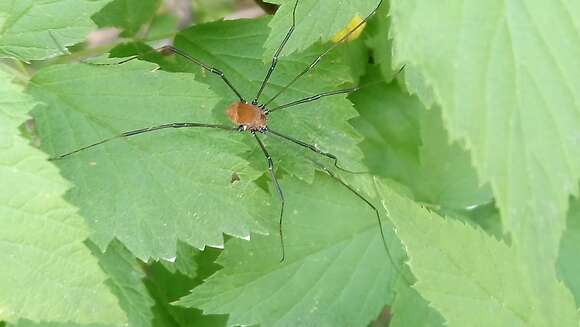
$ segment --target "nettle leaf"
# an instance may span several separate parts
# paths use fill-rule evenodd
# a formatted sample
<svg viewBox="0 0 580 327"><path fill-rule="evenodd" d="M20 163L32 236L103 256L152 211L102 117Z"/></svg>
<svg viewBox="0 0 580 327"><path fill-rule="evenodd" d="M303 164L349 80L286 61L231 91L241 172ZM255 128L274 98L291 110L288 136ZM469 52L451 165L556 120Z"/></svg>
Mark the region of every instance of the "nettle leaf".
<svg viewBox="0 0 580 327"><path fill-rule="evenodd" d="M62 54L61 46L73 45L84 40L88 33L96 27L89 17L104 6L109 0L8 0L0 2L0 57L12 57L24 60L39 60Z"/></svg>
<svg viewBox="0 0 580 327"><path fill-rule="evenodd" d="M172 273L178 273L191 278L202 278L199 276L209 276L222 267L220 267L213 263L221 251L221 249L208 247L202 250L197 249L183 242L178 242L176 256L173 260L169 261L165 260L160 261L159 264Z"/></svg>
<svg viewBox="0 0 580 327"><path fill-rule="evenodd" d="M175 41L175 46L189 54L223 71L247 101L251 101L257 92L269 66L262 62L262 46L268 32L267 26L268 18L211 23L193 27L178 34ZM306 104L274 112L269 117L269 127L274 130L312 144L316 144L323 150L334 154L340 158L344 166L354 170L364 170L359 161L363 155L357 145L361 138L347 121L356 116L356 112L344 95L337 95ZM328 56L314 71L304 77L267 108L270 108L322 92L335 90L353 86L348 66L344 65L337 56ZM316 46L303 53L290 57L279 62L268 85L261 98L261 103L267 101L317 57L324 50L320 46ZM266 144L272 148L272 157L287 171L307 181L312 181L314 173L313 165L303 159L305 151L300 152L302 148L272 136L266 138ZM196 74L198 79L209 84L215 92L225 99L216 108L216 118L226 123L227 119L224 114L225 108L237 100L235 95L215 74ZM200 68L189 62L177 58L183 70L200 72ZM259 167L266 168L263 156L256 150L252 157L259 162Z"/></svg>
<svg viewBox="0 0 580 327"><path fill-rule="evenodd" d="M0 193L0 216L2 220L0 231L0 260L2 264L0 271L0 319L12 322L22 318L38 321L49 320L59 320L80 323L99 322L120 325L126 322L126 318L114 297L103 283L106 277L99 268L97 262L83 243L88 235L87 229L73 207L60 198L70 186L58 174L57 170L46 161L46 156L29 145L28 141L18 135L18 127L28 119L27 113L36 105L31 98L23 94L21 88L11 83L12 77L0 70L0 166L0 177L3 187Z"/></svg>
<svg viewBox="0 0 580 327"><path fill-rule="evenodd" d="M384 78L389 81L393 79L395 74L399 71L399 69L393 70L392 63L392 42L389 37L390 25L390 18L388 17L389 7L387 2L378 9L375 17L369 21L368 29L369 33L369 37L366 43L372 50L372 55L375 64L378 64L382 73Z"/></svg>
<svg viewBox="0 0 580 327"><path fill-rule="evenodd" d="M136 258L117 240L113 240L109 245L106 252L102 253L94 244L89 244L93 253L99 260L99 264L103 270L109 277L106 283L119 300L120 305L127 314L129 326L141 326L145 327L152 326L153 315L152 310L154 303L145 286L142 280L145 276L140 265L140 261Z"/></svg>
<svg viewBox="0 0 580 327"><path fill-rule="evenodd" d="M319 41L328 41L336 34L344 29L354 17L358 16L361 18L368 16L376 7L379 3L379 0L362 0L346 1L324 0L299 0L296 12L296 28L292 37L286 45L282 55L303 51ZM295 4L295 0L267 0L269 2L281 5L276 14L270 23L271 31L264 45L266 50L265 53L269 58L277 50L292 24L292 12Z"/></svg>
<svg viewBox="0 0 580 327"><path fill-rule="evenodd" d="M397 275L383 247L374 212L362 201L336 181L325 175L317 174L315 182L311 185L294 178L286 178L282 180L285 187L288 209L284 224L286 251L286 260L280 263L280 241L278 235L263 236L254 234L250 242L233 239L229 241L223 253L217 261L223 268L177 303L183 306L201 308L206 313L230 313L229 326L255 324L267 326L364 326L374 319L384 306L392 300L390 292ZM396 262L400 263L401 255L389 223L382 212L387 240Z"/></svg>
<svg viewBox="0 0 580 327"><path fill-rule="evenodd" d="M265 193L251 182L262 173L249 168L247 162L238 156L248 149L237 137L238 133L221 130L193 129L163 130L136 136L128 139L118 139L55 162L65 177L77 186L66 195L67 200L79 206L93 232L91 239L103 249L114 238L118 238L139 258L157 257L174 258L177 239L199 248L209 245L223 246L223 233L248 238L250 231L266 233L266 229L260 219L271 219L276 213L270 213ZM131 62L123 65L95 67L83 64L54 66L41 70L34 76L29 92L47 104L47 108L34 110L44 148L51 155L61 154L115 135L119 132L174 122L212 122L210 109L218 99L207 87L194 81L192 74L152 72L153 65L137 62ZM241 181L231 183L234 172Z"/></svg>
<svg viewBox="0 0 580 327"><path fill-rule="evenodd" d="M488 187L480 187L475 171L471 164L468 153L457 145L450 145L438 109L427 111L418 99L403 93L396 83L386 84L377 67L371 66L368 74L362 81L362 89L350 97L362 117L355 119L355 126L365 137L362 147L366 157L365 161L372 172L381 176L392 178L410 188L417 200L436 206L457 209L462 209L490 202L492 198L491 192Z"/></svg>
<svg viewBox="0 0 580 327"><path fill-rule="evenodd" d="M130 37L138 33L143 25L152 21L161 2L160 0L114 0L108 4L98 12L92 16L93 21L100 27L116 27L123 30L121 36Z"/></svg>
<svg viewBox="0 0 580 327"><path fill-rule="evenodd" d="M574 300L566 288L555 278L543 280L550 293L539 293L533 286L534 282L528 271L529 263L523 263L515 249L489 236L482 230L453 219L444 219L437 215L396 194L384 186L380 181L377 185L384 206L393 222L409 256L409 265L418 282L413 286L436 309L443 315L447 326L466 326L474 324L474 318L480 326L578 326L578 317ZM547 297L554 311L538 310L537 305L539 297ZM539 269L545 263L537 261L535 269Z"/></svg>
<svg viewBox="0 0 580 327"><path fill-rule="evenodd" d="M406 63L411 71L420 72L422 82L417 84L418 78L407 84L411 90L420 89L419 96L427 95L426 104L433 100L442 106L444 120L452 140L462 140L471 151L474 162L482 182L490 182L504 221L506 232L510 232L518 249L532 265L534 261L545 263L539 271L530 270L537 280L537 287L542 288L544 278L553 278L553 267L564 228L569 194L578 194L578 180L580 176L580 157L577 152L580 134L580 64L578 60L580 26L573 24L574 18L580 16L580 1L538 1L531 3L520 1L449 1L444 3L421 1L391 1L395 60L398 65ZM422 92L425 85L431 86L432 94ZM545 310L553 310L547 302L540 306Z"/></svg>
<svg viewBox="0 0 580 327"><path fill-rule="evenodd" d="M145 281L148 289L156 301L154 309L155 317L153 324L154 327L176 326L215 327L226 326L227 319L227 315L203 315L201 310L193 308L185 308L174 304L178 299L188 294L192 288L202 283L205 278L209 277L212 273L221 268L214 262L219 250L211 248L207 248L203 251L184 246L184 243L180 243L176 260L176 266L184 266L185 262L178 263L181 259L190 262L196 272L192 276L183 274L180 270L173 269L164 261L150 263L145 266L147 277Z"/></svg>
<svg viewBox="0 0 580 327"><path fill-rule="evenodd" d="M413 288L399 288L397 292L392 308L393 313L393 317L388 326L391 327L406 327L410 326L433 327L441 327L445 326L443 317L434 308L430 307L427 301Z"/></svg>

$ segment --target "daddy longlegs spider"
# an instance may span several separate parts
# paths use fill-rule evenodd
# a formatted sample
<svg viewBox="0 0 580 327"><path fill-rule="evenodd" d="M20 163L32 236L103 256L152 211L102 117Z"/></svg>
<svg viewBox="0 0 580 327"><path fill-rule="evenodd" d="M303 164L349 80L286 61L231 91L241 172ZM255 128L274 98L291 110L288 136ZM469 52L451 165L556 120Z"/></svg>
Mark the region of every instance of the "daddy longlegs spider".
<svg viewBox="0 0 580 327"><path fill-rule="evenodd" d="M222 79L229 89L234 93L238 100L229 106L226 110L226 114L234 126L194 122L176 122L127 131L66 153L49 159L56 160L65 158L84 150L100 145L119 138L126 138L145 133L171 128L209 128L230 131L249 132L256 141L267 161L269 174L276 189L281 203L279 215L279 234L282 254L280 261L284 261L286 255L284 242L283 223L285 204L284 193L275 173L273 161L265 145L259 136L261 134L269 134L312 151L317 154L332 160L336 168L344 172L358 174L367 172L354 172L340 166L338 158L331 153L323 151L317 146L277 132L268 127L268 116L274 112L302 104L315 101L324 97L351 93L359 89L357 87L325 92L270 108L268 106L303 76L316 67L323 58L347 39L367 22L376 12L384 0L380 0L376 7L367 16L335 43L323 52L302 71L267 101L260 103L260 98L267 84L277 65L279 57L286 44L291 37L296 27L296 11L298 4L298 0L296 0L292 12L292 24L273 56L272 61L260 86L254 98L249 103L228 79L224 72L203 62L172 46L165 46L154 50L162 53L167 52L177 55ZM327 167L315 161L311 161L320 169L355 195L374 211L380 231L382 242L390 262L398 273L403 276L394 261L386 241L383 228L378 209L374 204ZM143 55L136 55L112 64L91 64L95 65L120 65L136 59L142 58Z"/></svg>

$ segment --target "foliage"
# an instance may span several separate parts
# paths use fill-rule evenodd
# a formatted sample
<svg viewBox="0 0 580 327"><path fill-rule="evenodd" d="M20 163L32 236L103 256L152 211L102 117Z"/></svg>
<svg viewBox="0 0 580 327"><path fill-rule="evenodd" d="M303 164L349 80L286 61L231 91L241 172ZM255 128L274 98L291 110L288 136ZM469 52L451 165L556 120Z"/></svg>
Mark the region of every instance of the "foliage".
<svg viewBox="0 0 580 327"><path fill-rule="evenodd" d="M504 230L509 233L534 280L533 287L546 296L537 300L536 307L547 312L556 312L551 296L556 296L548 287L546 281L555 277L554 266L563 232L570 193L578 196L578 180L580 176L580 159L577 141L580 137L580 65L576 59L580 49L580 25L572 23L580 12L580 3L566 1L525 3L520 1L506 3L502 1L470 2L448 2L444 5L422 1L392 1L392 8L395 62L400 65L406 63L422 82L410 79L407 85L425 101L433 101L441 106L445 123L451 139L463 141L469 149L481 181L490 183L504 223ZM439 14L436 21L432 14L435 9ZM537 262L546 263L537 268Z"/></svg>
<svg viewBox="0 0 580 327"><path fill-rule="evenodd" d="M217 263L225 267L177 303L189 307L198 307L209 313L230 314L230 324L259 323L269 326L283 326L302 325L329 326L344 325L363 326L386 304L390 302L389 289L394 283L397 272L388 260L383 248L373 212L369 207L359 201L345 188L336 187L336 181L325 175L317 175L312 186L296 180L283 180L289 203L285 226L287 258L283 263L278 262L279 254L279 237L275 234L268 236L255 236L252 242L231 239Z"/></svg>
<svg viewBox="0 0 580 327"><path fill-rule="evenodd" d="M229 138L226 131L176 131L172 130L113 142L80 154L74 158L57 161L62 174L78 185L65 196L72 203L77 205L93 231L92 240L103 249L114 237L125 243L129 249L140 258L174 258L178 238L200 248L206 245L222 246L223 240L222 233L248 238L250 230L266 233L259 208L264 207L265 195L252 181L260 173L253 169L237 154L247 151L247 147L236 138ZM43 147L52 155L77 148L123 131L178 121L211 121L210 110L217 100L207 87L194 81L191 75L153 72L150 64L133 62L122 66L55 65L41 70L33 77L29 92L46 103L49 109L35 110L40 137L45 140ZM219 152L209 151L207 144L220 138L215 147ZM232 184L230 180L233 172L240 176L241 182ZM191 158L204 162L202 166L192 165ZM127 186L140 191L128 193Z"/></svg>
<svg viewBox="0 0 580 327"><path fill-rule="evenodd" d="M383 3L358 39L337 46L311 70L266 107L270 108L322 92L360 86L355 93L330 96L269 114L268 127L338 156L341 167L369 173L350 174L335 168L333 160L269 134L258 134L268 150L285 197L284 234L286 257L282 263L278 225L279 197L270 179L267 161L251 133L204 128L161 129L128 138L114 137L120 133L179 121L231 125L223 110L239 98L218 76L181 57L153 50L159 39L220 70L248 102L254 98L278 46L290 27L295 0L273 0L281 9L272 17L198 24L179 30L165 3L157 0L0 0L0 181L0 259L0 326L106 327L119 326L377 326L390 319L390 326L579 326L580 273L578 264L580 204L577 198L580 173L580 65L576 57L580 52L579 3L571 1L536 2L391 0ZM297 25L259 102L264 104L333 44L331 39L355 17L367 17L379 1L299 0L296 15ZM81 42L96 27L119 27L121 38L108 46L91 50ZM213 20L224 12L213 12L208 1L196 1L194 20ZM46 160L109 137L111 141L57 160ZM385 252L373 207L378 209L390 255ZM120 57L138 57L119 66Z"/></svg>
<svg viewBox="0 0 580 327"><path fill-rule="evenodd" d="M68 46L83 41L89 31L95 28L95 24L89 17L110 0L2 0L0 4L0 57L5 58L14 57L23 60L39 60L61 54L60 46Z"/></svg>
<svg viewBox="0 0 580 327"><path fill-rule="evenodd" d="M40 151L28 145L26 140L18 135L18 127L28 118L27 114L36 104L34 100L24 94L21 87L11 83L11 76L0 70L0 119L1 133L0 146L3 154L0 159L0 175L3 186L0 196L0 212L3 226L0 230L0 256L3 266L0 275L2 286L0 290L0 319L12 322L23 318L39 321L48 320L82 323L102 322L107 323L123 323L126 319L116 300L104 284L106 276L99 268L96 259L82 243L88 236L88 229L77 214L76 209L61 198L70 185L58 175L57 169L46 161L47 156Z"/></svg>
<svg viewBox="0 0 580 327"><path fill-rule="evenodd" d="M140 0L142 1L127 0L121 1L117 0L109 3L92 17L93 21L100 27L116 27L122 29L121 35L127 37L135 36L145 24L153 20L156 10L160 4L160 0Z"/></svg>

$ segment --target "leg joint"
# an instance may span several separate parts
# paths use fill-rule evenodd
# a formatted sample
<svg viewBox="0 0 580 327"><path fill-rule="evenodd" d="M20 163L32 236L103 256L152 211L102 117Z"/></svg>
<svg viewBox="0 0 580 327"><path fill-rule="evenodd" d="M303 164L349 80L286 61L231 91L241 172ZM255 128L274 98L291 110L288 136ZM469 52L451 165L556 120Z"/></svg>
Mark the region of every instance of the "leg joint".
<svg viewBox="0 0 580 327"><path fill-rule="evenodd" d="M275 170L274 169L274 165L272 160L271 157L267 157L268 165L268 169L271 171Z"/></svg>
<svg viewBox="0 0 580 327"><path fill-rule="evenodd" d="M220 76L220 77L224 77L225 75L221 70L214 68L210 68L210 72L211 72Z"/></svg>

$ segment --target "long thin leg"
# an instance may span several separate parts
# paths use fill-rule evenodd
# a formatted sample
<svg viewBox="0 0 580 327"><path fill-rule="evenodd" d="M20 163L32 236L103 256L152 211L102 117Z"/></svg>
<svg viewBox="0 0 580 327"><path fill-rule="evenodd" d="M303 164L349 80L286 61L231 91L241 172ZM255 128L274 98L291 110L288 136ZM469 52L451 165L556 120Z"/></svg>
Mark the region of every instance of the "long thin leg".
<svg viewBox="0 0 580 327"><path fill-rule="evenodd" d="M265 112L267 114L283 109L310 102L318 100L324 97L343 94L347 93L351 93L360 90L360 87L351 88L339 90L325 92L294 101L289 103L278 106L271 109L266 109ZM392 77L395 78L403 71L406 66L407 65L403 65Z"/></svg>
<svg viewBox="0 0 580 327"><path fill-rule="evenodd" d="M133 60L141 58L146 55L153 52L169 52L178 55L191 62L201 67L207 71L216 75L220 77L225 83L235 94L241 102L245 103L245 100L241 94L233 85L227 78L224 73L220 70L214 67L212 67L197 59L188 54L181 50L169 45L168 45L146 52L142 54L133 56L115 63L92 63L92 65L120 65L128 62Z"/></svg>
<svg viewBox="0 0 580 327"><path fill-rule="evenodd" d="M382 240L383 245L390 262L395 270L401 275L408 285L412 285L410 282L400 270L394 260L392 256L386 241L382 223L379 212L375 205L374 205L365 197L348 184L337 175L333 172L323 165L315 161L311 161L315 164L323 171L327 174L332 178L337 181L343 186L356 196L367 204L375 213Z"/></svg>
<svg viewBox="0 0 580 327"><path fill-rule="evenodd" d="M272 62L263 81L262 82L261 86L252 102L255 106L258 102L259 98L261 95L277 64L279 55L295 30L296 20L296 9L298 4L298 0L296 0L294 6L292 14L292 24L281 44L275 53L272 59Z"/></svg>
<svg viewBox="0 0 580 327"><path fill-rule="evenodd" d="M353 174L366 174L369 172L359 172L351 171L342 167L338 163L338 158L334 155L328 152L323 151L316 146L307 143L286 135L277 132L270 129L268 129L267 132L303 147L307 148L316 153L326 157L332 159L336 168L342 171Z"/></svg>
<svg viewBox="0 0 580 327"><path fill-rule="evenodd" d="M349 38L352 34L367 22L376 12L383 2L385 0L380 0L378 4L372 12L368 15L350 31L344 35L341 39L326 50L319 56L299 74L279 91L276 95L266 102L263 106L267 106L277 98L296 82L300 78L307 73L317 65L321 60L324 57L330 52L340 45L344 41Z"/></svg>
<svg viewBox="0 0 580 327"><path fill-rule="evenodd" d="M273 182L275 186L281 201L281 206L279 220L279 233L282 251L281 262L285 260L285 249L283 231L282 225L283 223L283 217L285 204L285 200L283 192L275 174L273 162L265 146L257 134L253 132L253 134L264 154L267 160L268 164L268 168Z"/></svg>
<svg viewBox="0 0 580 327"><path fill-rule="evenodd" d="M197 127L210 128L214 128L218 129L236 131L237 129L230 126L225 125L209 124L202 123L180 122L171 123L139 129L128 131L122 133L89 145L83 147L75 150L55 157L49 158L49 160L57 160L62 159L79 152L88 149L108 142L120 138L129 137L145 133L156 131L163 129L172 128L193 128Z"/></svg>
<svg viewBox="0 0 580 327"><path fill-rule="evenodd" d="M318 100L324 97L343 94L347 93L351 93L356 91L360 88L356 87L355 88L351 88L339 90L325 92L298 100L285 104L276 107L271 109L268 109L264 112L267 114L283 109L310 102Z"/></svg>

